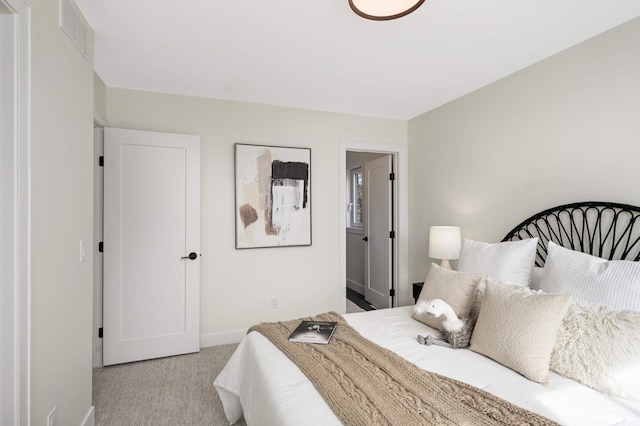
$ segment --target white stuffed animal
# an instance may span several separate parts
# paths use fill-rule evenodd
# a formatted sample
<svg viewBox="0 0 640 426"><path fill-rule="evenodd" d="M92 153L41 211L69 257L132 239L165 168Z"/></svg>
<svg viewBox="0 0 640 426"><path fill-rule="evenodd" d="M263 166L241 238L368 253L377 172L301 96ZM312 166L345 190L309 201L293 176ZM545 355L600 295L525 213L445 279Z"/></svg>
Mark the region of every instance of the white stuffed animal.
<svg viewBox="0 0 640 426"><path fill-rule="evenodd" d="M452 307L441 299L434 299L426 302L421 300L414 308L416 313L426 313L436 318L442 316L445 318L442 322L444 341L450 344L452 348L465 348L469 346L472 332L475 324L471 324L468 318L459 319ZM439 344L433 339L428 339L419 335L418 341L424 344Z"/></svg>

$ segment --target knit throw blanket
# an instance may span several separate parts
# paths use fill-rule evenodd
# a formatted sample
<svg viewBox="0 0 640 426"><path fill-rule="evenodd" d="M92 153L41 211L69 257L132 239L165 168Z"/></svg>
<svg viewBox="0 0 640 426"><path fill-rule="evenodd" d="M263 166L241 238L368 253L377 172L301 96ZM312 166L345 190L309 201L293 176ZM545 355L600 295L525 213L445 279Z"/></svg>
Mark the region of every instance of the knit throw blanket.
<svg viewBox="0 0 640 426"><path fill-rule="evenodd" d="M314 384L316 388L339 419L346 425L556 425L556 423L544 417L521 408L473 386L421 369L394 353L364 338L337 313L331 312L305 319L317 321L337 321L338 325L328 345L289 342L288 337L299 324L301 320L273 323L263 323L252 327L249 331L259 331L292 360Z"/></svg>

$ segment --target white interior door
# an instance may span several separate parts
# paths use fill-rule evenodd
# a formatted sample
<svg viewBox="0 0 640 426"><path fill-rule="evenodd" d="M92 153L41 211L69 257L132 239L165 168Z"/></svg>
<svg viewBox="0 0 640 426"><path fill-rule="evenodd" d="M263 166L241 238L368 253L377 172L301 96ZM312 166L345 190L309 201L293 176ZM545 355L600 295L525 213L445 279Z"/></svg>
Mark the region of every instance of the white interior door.
<svg viewBox="0 0 640 426"><path fill-rule="evenodd" d="M104 128L104 306L103 363L108 365L199 351L200 203L200 144L198 136Z"/></svg>
<svg viewBox="0 0 640 426"><path fill-rule="evenodd" d="M391 306L390 290L392 289L392 244L391 231L393 231L392 214L392 183L390 176L392 169L392 159L389 154L365 163L363 171L364 175L364 201L365 205L364 220L365 235L367 240L365 244L365 300L378 308L386 308Z"/></svg>

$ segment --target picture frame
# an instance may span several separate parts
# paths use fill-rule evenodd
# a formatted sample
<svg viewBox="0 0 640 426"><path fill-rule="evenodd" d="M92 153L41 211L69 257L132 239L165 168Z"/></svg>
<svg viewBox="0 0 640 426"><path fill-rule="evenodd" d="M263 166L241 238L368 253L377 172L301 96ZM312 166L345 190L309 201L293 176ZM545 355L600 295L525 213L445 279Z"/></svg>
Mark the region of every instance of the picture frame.
<svg viewBox="0 0 640 426"><path fill-rule="evenodd" d="M235 187L236 249L306 246L312 245L311 234L311 148L305 148L235 143Z"/></svg>

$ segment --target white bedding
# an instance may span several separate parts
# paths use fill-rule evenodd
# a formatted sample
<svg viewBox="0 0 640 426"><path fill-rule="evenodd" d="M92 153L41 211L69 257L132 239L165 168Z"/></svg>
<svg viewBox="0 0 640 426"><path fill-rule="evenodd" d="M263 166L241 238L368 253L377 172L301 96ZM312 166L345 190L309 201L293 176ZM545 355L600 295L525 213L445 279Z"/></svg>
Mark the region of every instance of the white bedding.
<svg viewBox="0 0 640 426"><path fill-rule="evenodd" d="M435 330L411 318L413 306L344 315L345 319L365 337L407 359L420 367L467 383L487 391L528 410L533 411L565 425L640 425L640 402L610 397L551 372L546 386L533 382L488 358L466 349L453 350L444 347L419 345L415 339L418 334L435 334ZM245 337L225 367L214 382L229 421L234 423L244 416L248 425L337 425L341 423L304 375L288 358L259 333L253 332Z"/></svg>

